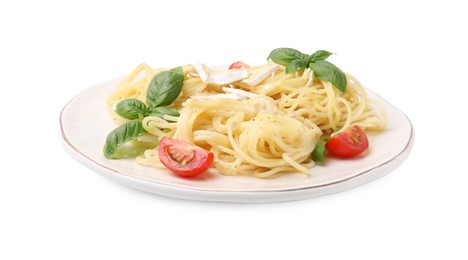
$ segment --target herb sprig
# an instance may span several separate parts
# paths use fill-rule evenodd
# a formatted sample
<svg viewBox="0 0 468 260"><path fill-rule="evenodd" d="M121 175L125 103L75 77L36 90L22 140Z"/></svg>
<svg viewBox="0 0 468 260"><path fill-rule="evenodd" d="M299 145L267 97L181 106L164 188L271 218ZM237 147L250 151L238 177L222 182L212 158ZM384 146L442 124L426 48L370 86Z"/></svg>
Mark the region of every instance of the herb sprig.
<svg viewBox="0 0 468 260"><path fill-rule="evenodd" d="M326 149L326 144L334 134L338 133L342 128L340 127L333 131L331 135L330 136L326 136L319 140L319 141L316 145L311 155L313 160L317 163L320 164L325 162L326 158L325 156L329 154L329 152L327 148Z"/></svg>
<svg viewBox="0 0 468 260"><path fill-rule="evenodd" d="M147 116L156 116L164 119L164 115L177 116L181 115L176 109L172 108L162 107L172 104L180 94L182 89L184 78L184 73L182 67L178 67L168 71L161 72L154 76L149 84L146 99L148 106L143 102L137 99L125 99L118 103L115 110L118 115L125 119L134 120L118 127L108 134L105 145L103 149L104 156L108 159L118 159L117 155L120 148L130 141L148 132L143 128L142 119Z"/></svg>
<svg viewBox="0 0 468 260"><path fill-rule="evenodd" d="M319 50L310 55L305 54L297 50L290 48L276 48L269 54L268 58L281 65L285 66L286 73L293 73L297 71L303 70L308 68L313 71L316 77L322 80L332 83L337 89L343 93L346 92L347 81L346 76L340 69L326 59L334 53L332 53L325 50Z"/></svg>
<svg viewBox="0 0 468 260"><path fill-rule="evenodd" d="M315 162L320 164L325 162L325 155L329 153L328 149L325 147L326 143L330 138L331 137L327 136L320 140L316 145L312 153L312 158Z"/></svg>

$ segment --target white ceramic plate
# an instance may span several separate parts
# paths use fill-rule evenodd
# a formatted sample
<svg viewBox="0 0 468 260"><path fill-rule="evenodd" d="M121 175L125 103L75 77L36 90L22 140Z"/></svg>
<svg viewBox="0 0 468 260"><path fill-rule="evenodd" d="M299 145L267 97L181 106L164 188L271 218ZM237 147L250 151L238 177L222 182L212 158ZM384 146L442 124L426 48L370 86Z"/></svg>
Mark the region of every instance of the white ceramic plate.
<svg viewBox="0 0 468 260"><path fill-rule="evenodd" d="M370 96L381 102L388 114L389 120L389 128L378 134L369 136L370 145L369 152L361 158L342 160L330 158L325 165L312 168L309 176L302 174L288 174L275 179L260 179L248 176L225 176L218 174L215 168L203 174L197 179L185 179L174 176L168 170L158 169L137 164L134 159L108 160L103 157L102 150L107 134L116 127L108 114L106 106L106 99L122 78L118 78L90 88L76 96L64 107L60 117L60 128L62 144L72 157L99 174L126 185L142 190L166 196L194 200L235 202L246 203L278 202L305 199L338 192L352 188L383 176L396 168L409 156L414 140L414 134L412 126L407 117L399 110L369 90Z"/></svg>

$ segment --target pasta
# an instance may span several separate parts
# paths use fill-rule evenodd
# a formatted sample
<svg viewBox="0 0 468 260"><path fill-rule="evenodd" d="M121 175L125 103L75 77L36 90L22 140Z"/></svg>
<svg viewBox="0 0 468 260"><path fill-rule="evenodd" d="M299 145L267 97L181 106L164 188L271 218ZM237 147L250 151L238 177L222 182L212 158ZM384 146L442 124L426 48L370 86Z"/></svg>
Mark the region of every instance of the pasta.
<svg viewBox="0 0 468 260"><path fill-rule="evenodd" d="M210 151L215 155L214 166L223 175L253 175L260 178L266 178L288 173L308 173L315 164L310 155L320 139L338 129L358 125L365 130L378 131L384 129L387 121L385 112L377 102L368 97L365 90L356 78L347 73L347 91L343 94L329 82L314 77L314 71L307 69L287 74L282 66L255 86L247 87L239 82L233 82L229 84L214 84L204 82L193 65L187 65L183 67L184 80L181 93L175 101L167 107L178 109L180 116L146 116L142 121L144 129L159 140L163 137L169 137L187 142ZM141 64L121 82L107 100L107 106L112 119L119 125L130 121L120 117L115 111L117 104L124 99L134 98L146 103L147 88L152 78L158 73L167 69L156 70L145 64ZM149 148L135 160L144 165L157 165L159 161L157 148Z"/></svg>

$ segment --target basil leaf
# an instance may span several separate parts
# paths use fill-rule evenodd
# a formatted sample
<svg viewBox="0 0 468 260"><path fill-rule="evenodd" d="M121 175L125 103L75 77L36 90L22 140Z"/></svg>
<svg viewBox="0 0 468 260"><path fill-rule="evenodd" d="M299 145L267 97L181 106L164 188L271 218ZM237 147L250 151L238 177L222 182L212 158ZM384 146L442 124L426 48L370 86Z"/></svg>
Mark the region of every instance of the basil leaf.
<svg viewBox="0 0 468 260"><path fill-rule="evenodd" d="M333 135L339 132L342 128L343 127L340 127L336 129L332 132L331 136L332 135Z"/></svg>
<svg viewBox="0 0 468 260"><path fill-rule="evenodd" d="M316 145L312 153L312 159L317 163L323 163L325 160L325 154L329 152L328 151L325 146L326 142L330 139L330 137L326 137L322 139L316 144Z"/></svg>
<svg viewBox="0 0 468 260"><path fill-rule="evenodd" d="M345 74L337 67L331 63L327 61L320 60L309 64L310 69L314 71L315 76L321 80L328 81L338 88L342 93L346 93L347 82Z"/></svg>
<svg viewBox="0 0 468 260"><path fill-rule="evenodd" d="M181 66L180 66L178 67L177 67L171 70L172 71L173 71L177 74L184 76L184 72Z"/></svg>
<svg viewBox="0 0 468 260"><path fill-rule="evenodd" d="M298 70L302 70L306 68L307 68L307 61L302 60L298 59L297 59L295 60L294 60L286 66L286 74L292 73L298 71Z"/></svg>
<svg viewBox="0 0 468 260"><path fill-rule="evenodd" d="M274 62L285 66L289 64L293 61L297 59L304 60L304 61L308 60L309 56L309 55L304 54L297 50L290 48L279 48L272 50L268 57L270 59L274 61Z"/></svg>
<svg viewBox="0 0 468 260"><path fill-rule="evenodd" d="M137 99L125 99L118 103L115 110L117 114L124 118L132 120L141 118L145 116L147 112L147 108L145 104L141 101Z"/></svg>
<svg viewBox="0 0 468 260"><path fill-rule="evenodd" d="M132 143L135 141L133 139L132 141L125 145L119 148L115 154L114 157L119 159L128 158L134 158L144 153L144 152L149 148L144 146L140 146L136 143ZM150 148L154 148L156 146L154 146Z"/></svg>
<svg viewBox="0 0 468 260"><path fill-rule="evenodd" d="M172 104L176 100L180 93L182 89L184 78L183 71L181 67L172 70L166 71L161 72L154 76L149 85L146 98L149 104L154 107L165 106Z"/></svg>
<svg viewBox="0 0 468 260"><path fill-rule="evenodd" d="M177 117L181 115L180 114L176 109L172 108L162 107L158 107L160 108L153 108L149 113L150 116L156 116L160 118L164 119L164 115L168 115Z"/></svg>
<svg viewBox="0 0 468 260"><path fill-rule="evenodd" d="M317 51L311 55L310 55L309 59L309 63L315 62L320 60L324 60L326 59L334 53L329 52L325 50L319 50Z"/></svg>
<svg viewBox="0 0 468 260"><path fill-rule="evenodd" d="M134 121L121 125L109 133L107 137L105 145L103 149L104 155L107 159L117 159L116 154L121 147L125 144L133 139L142 135L146 133L146 130L143 128L142 121Z"/></svg>

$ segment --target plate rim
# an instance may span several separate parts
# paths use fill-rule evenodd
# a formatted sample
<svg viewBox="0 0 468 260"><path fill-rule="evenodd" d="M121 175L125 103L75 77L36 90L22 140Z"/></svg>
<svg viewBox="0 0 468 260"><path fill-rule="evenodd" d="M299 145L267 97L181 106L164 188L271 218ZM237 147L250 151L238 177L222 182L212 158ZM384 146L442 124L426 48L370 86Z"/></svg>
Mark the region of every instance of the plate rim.
<svg viewBox="0 0 468 260"><path fill-rule="evenodd" d="M241 194L246 195L250 194L254 195L264 194L289 193L316 190L339 185L361 178L395 162L395 169L404 162L410 153L414 144L415 134L413 124L406 114L373 91L365 88L369 92L386 102L399 112L405 118L409 125L410 129L409 137L403 149L399 153L387 160L371 168L366 169L346 178L326 183L309 186L300 187L263 190L259 189L245 190L222 190L193 187L162 182L155 180L150 180L137 176L132 175L111 167L101 164L74 146L67 136L64 129L63 123L64 117L64 113L71 103L83 94L96 88L99 88L108 83L122 78L122 76L105 81L85 89L77 94L68 101L60 111L58 128L59 128L60 141L65 150L75 159L90 169L94 171L98 170L98 173L105 173L105 177L120 177L119 182L123 182L128 186L135 186L130 183L137 181L141 185L155 186L173 189L176 192L200 192L212 194ZM140 187L136 187L156 194L165 195L150 189L144 189ZM208 199L204 199L214 201L231 201L224 199L220 200ZM370 180L358 184L351 187L359 186L370 181ZM348 189L343 189L331 193L343 191ZM393 171L391 170L383 174L385 175ZM238 202L241 200L234 200L233 202ZM375 178L376 179L382 177L383 175ZM401 162L396 162L400 158ZM169 197L178 197L172 195ZM326 194L318 194L318 196Z"/></svg>

